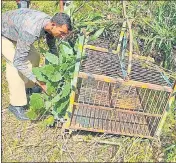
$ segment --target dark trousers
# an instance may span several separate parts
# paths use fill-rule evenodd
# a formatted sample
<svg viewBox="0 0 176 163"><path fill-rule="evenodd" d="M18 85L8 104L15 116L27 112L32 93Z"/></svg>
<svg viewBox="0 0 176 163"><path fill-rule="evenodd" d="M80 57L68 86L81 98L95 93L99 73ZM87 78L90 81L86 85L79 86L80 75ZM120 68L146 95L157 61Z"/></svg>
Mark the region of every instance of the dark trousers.
<svg viewBox="0 0 176 163"><path fill-rule="evenodd" d="M29 3L29 1L21 0L19 0L21 1L17 4L18 8L29 8L30 1Z"/></svg>

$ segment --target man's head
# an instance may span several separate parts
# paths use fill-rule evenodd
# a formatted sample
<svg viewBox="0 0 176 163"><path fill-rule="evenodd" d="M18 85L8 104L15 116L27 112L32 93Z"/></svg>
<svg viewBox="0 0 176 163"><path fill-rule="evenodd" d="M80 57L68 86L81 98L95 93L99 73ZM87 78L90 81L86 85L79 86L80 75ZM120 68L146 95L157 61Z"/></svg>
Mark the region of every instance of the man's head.
<svg viewBox="0 0 176 163"><path fill-rule="evenodd" d="M68 32L72 30L72 29L70 17L67 14L63 13L58 13L56 14L52 17L51 22L46 25L45 30L49 33L53 35L54 37L59 38L63 38L70 33Z"/></svg>

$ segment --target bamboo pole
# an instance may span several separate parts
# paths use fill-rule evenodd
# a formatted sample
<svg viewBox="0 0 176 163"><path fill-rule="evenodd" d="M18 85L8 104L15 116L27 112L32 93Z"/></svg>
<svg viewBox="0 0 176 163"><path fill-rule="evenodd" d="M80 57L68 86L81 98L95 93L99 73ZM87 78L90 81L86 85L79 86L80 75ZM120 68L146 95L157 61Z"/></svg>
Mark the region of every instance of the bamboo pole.
<svg viewBox="0 0 176 163"><path fill-rule="evenodd" d="M61 13L65 11L64 10L63 0L60 0L59 4L60 10Z"/></svg>
<svg viewBox="0 0 176 163"><path fill-rule="evenodd" d="M133 39L131 26L132 22L128 19L126 11L126 1L121 2L123 3L123 12L125 19L126 19L129 31L129 55L128 66L127 71L128 77L130 75L131 71L132 63L132 59L133 45Z"/></svg>

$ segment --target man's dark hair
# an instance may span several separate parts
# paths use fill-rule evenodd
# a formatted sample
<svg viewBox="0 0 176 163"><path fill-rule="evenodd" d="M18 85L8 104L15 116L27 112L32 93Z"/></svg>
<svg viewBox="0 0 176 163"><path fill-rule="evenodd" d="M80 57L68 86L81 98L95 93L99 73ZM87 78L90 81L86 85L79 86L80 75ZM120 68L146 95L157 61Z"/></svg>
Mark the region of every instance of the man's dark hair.
<svg viewBox="0 0 176 163"><path fill-rule="evenodd" d="M58 25L62 25L66 24L68 28L69 31L73 30L72 29L70 17L66 14L64 13L57 13L52 17L51 21L57 24Z"/></svg>

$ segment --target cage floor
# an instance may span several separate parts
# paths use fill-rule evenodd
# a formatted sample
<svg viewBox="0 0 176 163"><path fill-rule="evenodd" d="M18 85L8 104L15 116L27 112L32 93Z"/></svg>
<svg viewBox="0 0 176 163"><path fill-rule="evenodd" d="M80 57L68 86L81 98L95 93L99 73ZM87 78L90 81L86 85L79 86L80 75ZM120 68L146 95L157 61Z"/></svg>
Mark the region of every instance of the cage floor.
<svg viewBox="0 0 176 163"><path fill-rule="evenodd" d="M93 106L83 105L79 104L74 106L74 110L72 114L72 118L70 128L75 129L90 131L96 132L100 132L114 134L118 134L135 136L144 137L152 137L153 135L151 127L147 120L146 116L142 115L132 114L124 112L121 112L115 109L100 109ZM153 128L157 126L152 125L152 129Z"/></svg>

